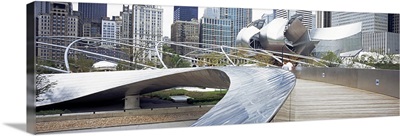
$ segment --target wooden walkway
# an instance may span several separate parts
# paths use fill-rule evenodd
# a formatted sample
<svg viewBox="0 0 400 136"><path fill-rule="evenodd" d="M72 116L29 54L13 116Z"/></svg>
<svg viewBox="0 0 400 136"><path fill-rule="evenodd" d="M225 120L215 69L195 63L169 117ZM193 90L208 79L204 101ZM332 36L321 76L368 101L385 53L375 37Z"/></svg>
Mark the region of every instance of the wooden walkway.
<svg viewBox="0 0 400 136"><path fill-rule="evenodd" d="M392 116L399 116L399 99L397 98L371 92L353 88L337 85L307 80L297 79L295 88L278 113L272 122L292 121L325 120L332 119L355 118L371 117Z"/></svg>

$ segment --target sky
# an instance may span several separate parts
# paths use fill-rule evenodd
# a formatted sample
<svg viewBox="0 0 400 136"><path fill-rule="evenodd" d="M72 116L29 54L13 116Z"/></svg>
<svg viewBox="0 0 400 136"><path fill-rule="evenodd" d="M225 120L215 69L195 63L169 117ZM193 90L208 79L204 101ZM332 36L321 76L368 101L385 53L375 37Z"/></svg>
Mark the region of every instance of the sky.
<svg viewBox="0 0 400 136"><path fill-rule="evenodd" d="M170 27L173 22L173 6L161 6L161 7L163 10L163 36L166 36L171 37L170 35L171 31ZM124 4L107 4L107 17L118 16L119 16L121 11L122 11L122 5ZM272 14L272 10L265 9L253 9L253 18L252 16L253 21L261 18L261 17L264 13L271 14ZM200 18L203 16L205 7L199 7L198 12L198 17ZM74 2L73 3L73 10L78 10L78 3ZM130 6L131 9L131 4L129 4Z"/></svg>

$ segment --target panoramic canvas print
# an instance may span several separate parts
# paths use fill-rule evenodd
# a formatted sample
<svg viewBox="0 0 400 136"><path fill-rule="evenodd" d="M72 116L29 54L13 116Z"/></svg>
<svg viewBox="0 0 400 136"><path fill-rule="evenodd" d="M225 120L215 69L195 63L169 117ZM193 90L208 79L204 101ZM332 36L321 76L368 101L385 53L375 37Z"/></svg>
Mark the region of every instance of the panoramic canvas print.
<svg viewBox="0 0 400 136"><path fill-rule="evenodd" d="M91 131L121 129L132 129L209 126L338 119L391 116L399 116L399 13L369 13L280 9L261 9L241 8L182 6L147 5L130 3L123 4L36 1L27 5L28 93L27 103L28 113L28 131L35 133L45 133L61 131Z"/></svg>

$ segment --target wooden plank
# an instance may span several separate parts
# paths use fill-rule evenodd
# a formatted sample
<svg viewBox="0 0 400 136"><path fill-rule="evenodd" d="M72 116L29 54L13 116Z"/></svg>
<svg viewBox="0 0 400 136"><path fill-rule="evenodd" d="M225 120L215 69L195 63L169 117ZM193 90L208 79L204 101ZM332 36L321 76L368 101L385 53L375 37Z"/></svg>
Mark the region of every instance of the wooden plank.
<svg viewBox="0 0 400 136"><path fill-rule="evenodd" d="M348 118L380 117L385 116L399 116L399 99L397 98L363 90L343 86L307 80L297 79L295 88L288 99L275 117L273 122L296 121L321 120L339 119Z"/></svg>

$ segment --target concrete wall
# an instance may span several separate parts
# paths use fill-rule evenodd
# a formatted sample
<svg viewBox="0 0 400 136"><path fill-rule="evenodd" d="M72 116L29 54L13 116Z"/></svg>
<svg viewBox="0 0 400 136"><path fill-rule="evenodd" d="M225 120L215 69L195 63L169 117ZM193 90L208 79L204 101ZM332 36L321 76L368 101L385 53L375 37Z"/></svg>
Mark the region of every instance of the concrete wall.
<svg viewBox="0 0 400 136"><path fill-rule="evenodd" d="M294 71L297 78L303 79L323 82L345 86L356 88L369 91L386 95L394 97L399 98L399 70L387 70L365 69L358 69L336 68L316 68L302 67L301 70Z"/></svg>
<svg viewBox="0 0 400 136"><path fill-rule="evenodd" d="M179 107L177 109L176 107L170 108L166 108L144 109L140 109L121 111L117 111L97 112L93 113L93 112L84 113L80 113L62 114L62 116L58 115L60 114L52 115L40 116L36 116L36 121L39 122L59 121L72 120L88 119L99 118L117 117L130 116L151 115L175 114L176 113L199 112L206 112L212 108L214 106L210 106L206 105L206 106L202 105L202 106ZM194 117L194 119L198 119L200 117Z"/></svg>

